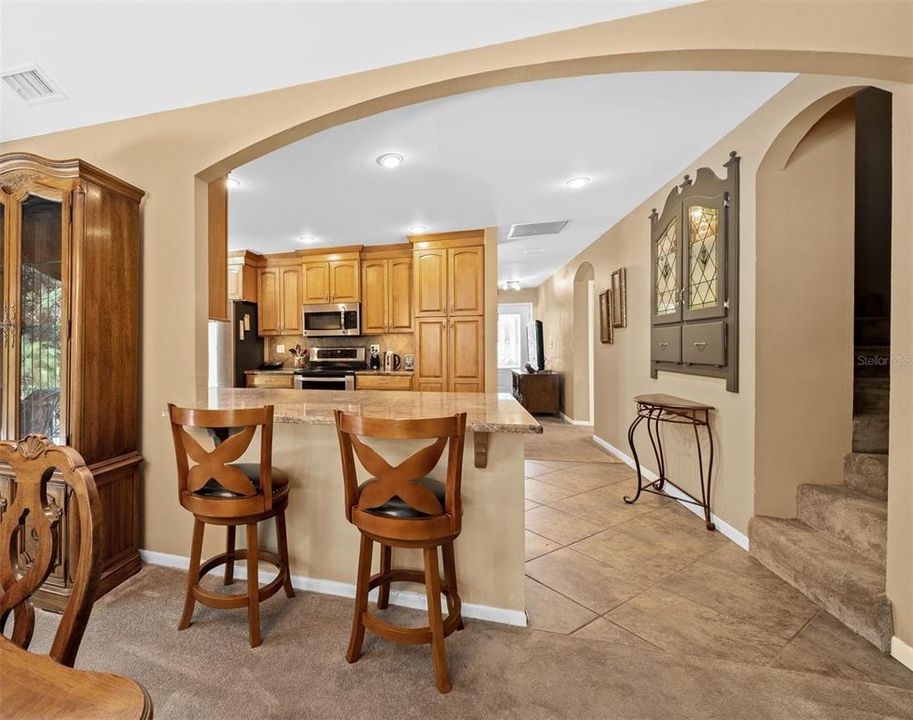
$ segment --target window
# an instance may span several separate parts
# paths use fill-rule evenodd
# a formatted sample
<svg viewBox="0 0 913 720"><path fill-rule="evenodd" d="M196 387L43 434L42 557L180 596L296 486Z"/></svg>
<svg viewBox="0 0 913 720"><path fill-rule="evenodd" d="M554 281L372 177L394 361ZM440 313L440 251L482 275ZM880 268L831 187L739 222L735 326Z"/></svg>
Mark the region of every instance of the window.
<svg viewBox="0 0 913 720"><path fill-rule="evenodd" d="M498 337L497 354L498 368L509 369L522 367L522 334L521 317L519 313L499 313L498 320Z"/></svg>

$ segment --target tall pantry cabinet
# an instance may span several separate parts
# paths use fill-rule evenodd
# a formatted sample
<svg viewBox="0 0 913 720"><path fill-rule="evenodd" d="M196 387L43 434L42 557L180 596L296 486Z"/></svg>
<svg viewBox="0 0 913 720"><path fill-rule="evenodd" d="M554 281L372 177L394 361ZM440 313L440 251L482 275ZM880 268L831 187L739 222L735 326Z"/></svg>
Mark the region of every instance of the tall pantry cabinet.
<svg viewBox="0 0 913 720"><path fill-rule="evenodd" d="M0 155L0 371L0 438L13 441L35 432L55 443L75 447L93 473L101 499L102 545L100 595L139 570L140 506L138 428L139 392L140 204L144 192L80 160L54 161L23 153ZM52 510L61 510L54 571L34 600L43 608L61 610L66 603L77 564L78 532L75 506L63 481L50 481L48 501ZM24 570L35 550L26 517L24 529L17 534L13 553ZM0 467L0 515L8 505L16 483L8 467Z"/></svg>

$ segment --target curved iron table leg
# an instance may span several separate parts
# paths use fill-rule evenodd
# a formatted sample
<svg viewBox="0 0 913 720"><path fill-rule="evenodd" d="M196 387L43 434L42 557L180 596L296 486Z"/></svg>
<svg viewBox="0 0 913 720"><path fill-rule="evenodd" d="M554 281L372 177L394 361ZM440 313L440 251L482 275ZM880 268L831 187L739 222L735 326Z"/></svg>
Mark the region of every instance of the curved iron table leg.
<svg viewBox="0 0 913 720"><path fill-rule="evenodd" d="M710 499L714 453L714 448L713 437L709 421L709 413L705 411L705 426L708 437L709 451L709 456L707 478L706 503L705 516L706 525L708 530L715 530L715 525L710 518Z"/></svg>
<svg viewBox="0 0 913 720"><path fill-rule="evenodd" d="M633 504L638 500L642 491L642 480L641 467L634 440L634 434L636 429L645 418L638 413L628 430L628 441L632 456L634 460L637 474L637 491L634 497L623 496L624 503Z"/></svg>

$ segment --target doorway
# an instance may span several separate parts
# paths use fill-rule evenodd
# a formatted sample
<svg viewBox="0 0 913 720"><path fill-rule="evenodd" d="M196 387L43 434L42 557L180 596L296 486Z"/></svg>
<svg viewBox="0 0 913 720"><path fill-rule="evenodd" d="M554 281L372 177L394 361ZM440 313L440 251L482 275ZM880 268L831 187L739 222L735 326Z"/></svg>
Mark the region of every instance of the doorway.
<svg viewBox="0 0 913 720"><path fill-rule="evenodd" d="M565 416L568 421L577 425L592 425L594 420L595 368L594 360L596 323L595 318L595 272L591 263L585 261L577 270L574 281L573 327L574 349L572 380L572 386L565 389Z"/></svg>
<svg viewBox="0 0 913 720"><path fill-rule="evenodd" d="M503 393L510 393L512 389L512 370L521 371L529 361L529 351L527 327L532 320L532 303L501 303L498 307L498 336L497 348L498 392Z"/></svg>

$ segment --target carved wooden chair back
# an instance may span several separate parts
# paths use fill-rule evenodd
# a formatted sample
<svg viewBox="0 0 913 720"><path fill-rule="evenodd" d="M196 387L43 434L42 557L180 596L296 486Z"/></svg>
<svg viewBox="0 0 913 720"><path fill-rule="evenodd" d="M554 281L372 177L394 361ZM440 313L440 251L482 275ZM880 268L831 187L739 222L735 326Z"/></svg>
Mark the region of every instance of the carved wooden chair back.
<svg viewBox="0 0 913 720"><path fill-rule="evenodd" d="M213 517L243 517L271 510L273 496L271 455L272 451L273 406L239 409L213 410L183 408L168 404L178 470L179 501L185 508L198 515ZM259 485L238 467L234 465L248 449L259 427L260 431ZM209 433L215 440L215 448L207 451L190 432L188 428L196 428ZM218 493L208 492L214 488L220 489Z"/></svg>
<svg viewBox="0 0 913 720"><path fill-rule="evenodd" d="M411 508L432 518L449 517L452 532L459 532L462 514L461 501L461 479L466 417L465 413L440 418L399 420L363 417L336 410L335 415L342 459L345 495L346 517L352 523L354 510L367 511L381 506L396 496ZM393 467L377 451L363 442L361 438L396 440L435 440ZM443 506L433 491L418 481L427 476L435 467L448 446L444 502ZM378 481L365 486L359 493L355 461L356 456L360 464Z"/></svg>
<svg viewBox="0 0 913 720"><path fill-rule="evenodd" d="M101 550L101 507L94 479L79 453L69 447L52 445L45 436L32 434L18 442L0 442L0 463L9 466L15 479L15 495L0 504L0 634L12 614L13 624L10 640L23 649L28 649L34 630L34 610L30 598L49 576L58 557L63 511L48 495L47 485L56 470L68 487L77 510L66 518L68 522L78 522L78 550L75 580L49 653L50 657L64 665L73 666L95 597L99 578Z"/></svg>

